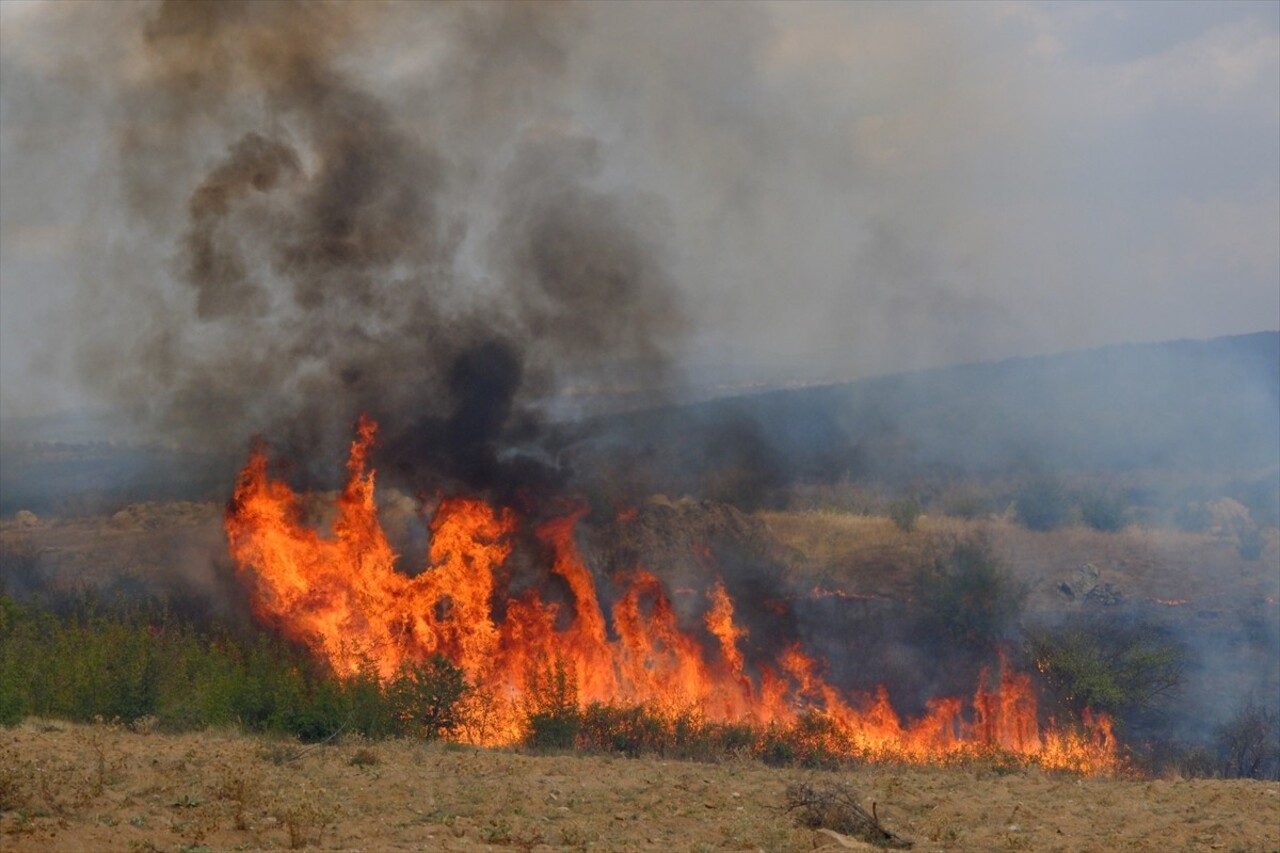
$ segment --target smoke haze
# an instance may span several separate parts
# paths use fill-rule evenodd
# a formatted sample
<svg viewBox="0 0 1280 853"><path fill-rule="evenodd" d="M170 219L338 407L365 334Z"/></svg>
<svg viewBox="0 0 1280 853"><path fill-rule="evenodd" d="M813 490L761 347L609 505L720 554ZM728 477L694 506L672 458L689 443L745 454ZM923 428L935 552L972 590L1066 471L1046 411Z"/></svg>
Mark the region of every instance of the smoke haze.
<svg viewBox="0 0 1280 853"><path fill-rule="evenodd" d="M5 5L3 62L4 408L12 416L94 401L141 406L162 435L229 443L257 430L294 445L339 444L360 407L379 415L387 427L519 445L534 406L569 387L666 386L707 376L835 378L1115 342L1253 331L1280 316L1276 86L1280 22L1272 6L1194 5L1154 17L1139 7L711 5L121 4L81 7ZM449 375L481 369L495 400L462 400Z"/></svg>

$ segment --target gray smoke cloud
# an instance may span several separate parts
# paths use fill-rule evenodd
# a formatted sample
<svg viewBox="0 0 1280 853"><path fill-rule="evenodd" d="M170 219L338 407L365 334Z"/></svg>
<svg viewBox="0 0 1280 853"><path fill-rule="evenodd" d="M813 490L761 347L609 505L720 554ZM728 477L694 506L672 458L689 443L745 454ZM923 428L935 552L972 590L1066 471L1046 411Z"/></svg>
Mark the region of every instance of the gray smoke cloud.
<svg viewBox="0 0 1280 853"><path fill-rule="evenodd" d="M424 468L483 486L509 475L496 461L498 450L536 436L534 403L566 377L624 370L660 382L688 327L678 292L664 267L662 206L627 188L602 186L599 143L571 128L546 124L539 91L557 89L577 13L556 7L196 3L166 3L145 18L139 37L145 64L121 104L125 190L133 213L151 224L158 238L178 229L169 270L179 286L148 280L112 281L111 312L137 311L145 318L125 344L116 331L85 340L78 366L93 387L110 399L144 403L157 429L184 442L216 446L259 432L309 457L340 449L355 416L364 411L384 423L386 442L404 474L420 474ZM423 105L416 112L378 94L348 66L401 24L440 35L445 44L422 47L440 65L412 97Z"/></svg>
<svg viewBox="0 0 1280 853"><path fill-rule="evenodd" d="M1273 325L1280 312L1280 174L1276 109L1280 16L1274 6L1187 3L1172 9L1096 5L832 4L185 4L121 3L84 5L4 3L0 84L2 407L10 416L122 398L191 423L269 429L290 409L341 434L362 387L391 414L429 407L442 419L458 407L448 388L452 360L469 347L509 352L520 373L508 420L566 387L671 384L671 379L849 379L925 367L1130 342L1244 333ZM372 381L377 360L415 365L402 383Z"/></svg>

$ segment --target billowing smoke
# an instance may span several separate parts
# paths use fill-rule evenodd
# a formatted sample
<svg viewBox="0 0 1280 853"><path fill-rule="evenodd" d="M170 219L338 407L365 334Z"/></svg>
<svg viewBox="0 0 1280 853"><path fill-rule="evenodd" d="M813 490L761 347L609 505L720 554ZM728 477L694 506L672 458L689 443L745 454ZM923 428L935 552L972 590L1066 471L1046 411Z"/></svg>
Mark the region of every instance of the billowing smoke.
<svg viewBox="0 0 1280 853"><path fill-rule="evenodd" d="M139 313L135 335L89 335L79 361L95 387L116 401L141 402L155 427L189 445L220 447L262 432L293 458L333 463L360 411L380 420L389 469L420 489L431 475L479 489L555 476L552 458L536 445L545 432L536 404L570 380L661 379L687 328L679 297L663 265L662 208L632 188L603 185L599 145L571 125L548 120L543 92L555 91L576 16L574 10L520 4L464 7L173 2L160 6L137 35L145 66L123 102L123 170L130 205L160 235L177 231L170 267L179 289L146 279L113 283L114 297ZM378 43L368 35L402 25L420 29L425 66L417 108L404 117L360 78L360 59Z"/></svg>

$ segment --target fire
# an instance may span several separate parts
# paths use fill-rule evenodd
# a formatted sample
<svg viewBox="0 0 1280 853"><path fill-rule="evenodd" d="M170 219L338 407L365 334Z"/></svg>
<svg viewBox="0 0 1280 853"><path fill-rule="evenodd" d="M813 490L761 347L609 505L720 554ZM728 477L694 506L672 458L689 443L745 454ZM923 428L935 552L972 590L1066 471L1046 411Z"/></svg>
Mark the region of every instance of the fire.
<svg viewBox="0 0 1280 853"><path fill-rule="evenodd" d="M994 679L984 673L967 714L960 698L934 699L922 719L902 720L882 687L872 696L846 696L823 679L821 664L794 644L754 671L744 652L751 635L734 619L734 602L721 579L696 592L707 601L700 631L682 628L666 588L654 574L640 566L612 579L617 593L606 618L594 577L575 546L574 531L586 509L575 510L538 527L533 533L550 555L548 570L569 590L566 602L545 601L537 588L511 593L506 565L520 521L513 512L470 498L444 499L430 524L431 541L426 570L412 578L402 573L377 516L374 473L367 464L377 425L361 417L330 536L303 525L301 500L286 484L269 476L265 448L255 447L240 475L225 519L231 554L251 591L256 615L313 651L343 677L371 670L386 680L404 666L442 653L463 671L485 701L484 725L467 730L469 739L488 746L516 743L525 733L529 709L558 672L578 705L641 705L659 714L692 714L710 722L747 723L762 731L786 727L832 754L917 762L945 761L997 750L1048 767L1107 773L1118 768L1116 744L1106 717L1088 718L1080 731L1040 725L1031 678L1001 665Z"/></svg>

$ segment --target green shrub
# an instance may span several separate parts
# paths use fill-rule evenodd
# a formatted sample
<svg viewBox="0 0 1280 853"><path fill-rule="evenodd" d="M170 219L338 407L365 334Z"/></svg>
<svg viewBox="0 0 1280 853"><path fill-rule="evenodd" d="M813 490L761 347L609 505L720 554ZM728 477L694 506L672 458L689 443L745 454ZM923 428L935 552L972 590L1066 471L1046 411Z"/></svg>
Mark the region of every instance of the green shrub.
<svg viewBox="0 0 1280 853"><path fill-rule="evenodd" d="M217 630L201 634L160 607L124 606L109 608L92 599L83 600L64 616L33 606L22 606L0 595L0 719L11 724L30 714L86 722L99 718L129 722L153 716L167 730L188 730L236 723L250 730L280 732L311 738L327 737L350 717L349 700L338 683L303 652L271 636L242 638Z"/></svg>
<svg viewBox="0 0 1280 853"><path fill-rule="evenodd" d="M408 732L429 739L445 737L454 732L462 723L463 700L469 689L463 670L441 654L437 653L425 661L404 665L389 684L387 690L395 716L402 721Z"/></svg>
<svg viewBox="0 0 1280 853"><path fill-rule="evenodd" d="M1030 652L1045 682L1055 694L1063 707L1078 716L1087 708L1108 713L1118 718L1147 709L1175 692L1182 682L1185 663L1185 651L1155 627L1141 623L1124 623L1096 617L1077 617L1059 626L1032 629L1027 632Z"/></svg>
<svg viewBox="0 0 1280 853"><path fill-rule="evenodd" d="M582 721L578 705L578 694L576 680L562 657L556 656L553 660L529 667L525 679L525 700L527 719L526 745L536 749L570 749L576 744Z"/></svg>
<svg viewBox="0 0 1280 853"><path fill-rule="evenodd" d="M633 757L649 754L664 755L671 744L670 726L661 716L640 705L623 705L605 704L596 702L587 706L582 715L580 729L582 746L589 750L603 752L614 752Z"/></svg>
<svg viewBox="0 0 1280 853"><path fill-rule="evenodd" d="M975 648L988 649L1002 638L1018 615L1027 594L1026 587L1014 579L999 562L984 538L959 541L922 576L920 583L920 601L938 628L954 639Z"/></svg>
<svg viewBox="0 0 1280 853"><path fill-rule="evenodd" d="M574 712L553 713L537 712L530 715L527 722L528 728L525 740L526 746L539 750L570 750L576 746L581 725L579 714Z"/></svg>

